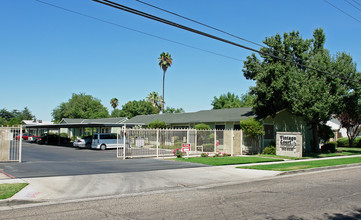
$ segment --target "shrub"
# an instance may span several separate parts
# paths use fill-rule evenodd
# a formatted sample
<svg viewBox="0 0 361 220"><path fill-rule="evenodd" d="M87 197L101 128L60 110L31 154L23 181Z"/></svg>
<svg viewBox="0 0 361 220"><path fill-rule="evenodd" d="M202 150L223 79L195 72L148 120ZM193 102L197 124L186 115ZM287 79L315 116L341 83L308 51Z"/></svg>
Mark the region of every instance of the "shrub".
<svg viewBox="0 0 361 220"><path fill-rule="evenodd" d="M64 132L62 133L60 133L60 137L62 137L67 138L68 136L68 134Z"/></svg>
<svg viewBox="0 0 361 220"><path fill-rule="evenodd" d="M221 152L216 152L218 153L215 153L213 157L222 157L223 156Z"/></svg>
<svg viewBox="0 0 361 220"><path fill-rule="evenodd" d="M276 148L273 146L267 146L269 147L265 147L262 153L263 154L276 155Z"/></svg>
<svg viewBox="0 0 361 220"><path fill-rule="evenodd" d="M339 138L337 141L337 146L340 147L350 147L349 144L349 142L347 137L342 137L344 138ZM353 147L361 147L361 137L357 137L357 139L356 137L353 143Z"/></svg>
<svg viewBox="0 0 361 220"><path fill-rule="evenodd" d="M203 151L208 152L214 152L214 144L203 144Z"/></svg>
<svg viewBox="0 0 361 220"><path fill-rule="evenodd" d="M223 157L230 157L231 155L232 154L224 153L223 152Z"/></svg>
<svg viewBox="0 0 361 220"><path fill-rule="evenodd" d="M210 130L211 129L209 125L202 123L200 124L198 124L193 127L197 130Z"/></svg>
<svg viewBox="0 0 361 220"><path fill-rule="evenodd" d="M349 146L349 142L347 137L342 137L344 138L339 138L337 141L337 145L340 147L348 147Z"/></svg>
<svg viewBox="0 0 361 220"><path fill-rule="evenodd" d="M330 142L321 146L321 152L326 153L334 153L336 152L337 142Z"/></svg>
<svg viewBox="0 0 361 220"><path fill-rule="evenodd" d="M208 157L209 155L209 153L201 153L201 157Z"/></svg>
<svg viewBox="0 0 361 220"><path fill-rule="evenodd" d="M183 143L181 142L175 142L174 145L174 147L179 148L181 148Z"/></svg>
<svg viewBox="0 0 361 220"><path fill-rule="evenodd" d="M152 128L154 129L158 128L165 129L167 126L166 122L162 121L159 121L158 119L154 121L149 123L148 126L148 128Z"/></svg>
<svg viewBox="0 0 361 220"><path fill-rule="evenodd" d="M179 149L178 148L173 150L173 154L178 158L182 158L183 156L183 152Z"/></svg>

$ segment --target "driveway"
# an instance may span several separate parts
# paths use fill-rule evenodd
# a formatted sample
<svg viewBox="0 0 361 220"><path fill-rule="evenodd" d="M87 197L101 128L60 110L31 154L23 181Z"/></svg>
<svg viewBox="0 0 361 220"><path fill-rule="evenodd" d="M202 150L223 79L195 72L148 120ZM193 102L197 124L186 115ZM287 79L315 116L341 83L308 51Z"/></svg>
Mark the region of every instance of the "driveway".
<svg viewBox="0 0 361 220"><path fill-rule="evenodd" d="M171 161L161 159L149 158L131 159L123 160L116 158L116 150L107 150L103 151L86 149L82 149L71 147L47 145L40 145L32 143L24 142L22 153L23 163L18 163L14 162L10 163L0 163L0 167L4 172L8 173L17 178L49 177L100 174L135 172L189 168L202 167L206 167L205 165Z"/></svg>

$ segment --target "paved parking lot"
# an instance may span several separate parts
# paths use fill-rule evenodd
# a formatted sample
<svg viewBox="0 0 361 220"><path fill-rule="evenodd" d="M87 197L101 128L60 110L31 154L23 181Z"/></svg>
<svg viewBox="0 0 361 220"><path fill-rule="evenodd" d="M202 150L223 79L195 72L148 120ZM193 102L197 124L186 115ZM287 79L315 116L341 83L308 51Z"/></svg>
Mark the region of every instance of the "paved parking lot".
<svg viewBox="0 0 361 220"><path fill-rule="evenodd" d="M0 167L4 172L8 173L17 178L47 177L56 176L88 175L93 174L121 173L163 170L200 167L205 167L205 165L171 161L162 159L148 158L129 159L123 160L116 158L116 150L107 150L103 151L86 149L80 149L72 147L47 145L41 145L25 142L23 144L22 163L13 162L11 163L0 163Z"/></svg>

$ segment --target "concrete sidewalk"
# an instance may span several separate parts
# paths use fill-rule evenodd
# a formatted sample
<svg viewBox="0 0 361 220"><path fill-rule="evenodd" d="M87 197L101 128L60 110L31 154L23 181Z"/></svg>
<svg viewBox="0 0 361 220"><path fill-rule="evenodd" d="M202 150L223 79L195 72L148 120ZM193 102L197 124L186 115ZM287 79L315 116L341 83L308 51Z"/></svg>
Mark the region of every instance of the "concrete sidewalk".
<svg viewBox="0 0 361 220"><path fill-rule="evenodd" d="M248 166L256 164L247 164L243 165L238 165L222 166L174 169L138 172L103 174L68 176L49 177L14 179L9 175L1 171L0 174L0 184L5 183L26 182L30 184L10 199L6 200L8 202L22 200L37 202L55 202L82 199L107 196L124 195L138 193L142 193L182 189L187 189L218 186L260 180L282 174L284 172L243 169L236 169L237 166ZM325 158L302 160L303 161L331 159L335 159L339 157ZM280 163L291 162L299 162L297 161L285 161ZM275 164L280 162L271 162Z"/></svg>
<svg viewBox="0 0 361 220"><path fill-rule="evenodd" d="M12 181L19 180L30 184L10 199L12 200L52 201L59 201L116 195L122 195L155 191L180 189L189 188L211 186L224 184L237 183L248 181L255 180L278 175L281 172L255 170L237 169L232 166L221 166L217 167L208 167L168 170L163 170L143 172L120 173L92 175L69 176L34 178L25 178L20 180L16 179L9 179Z"/></svg>

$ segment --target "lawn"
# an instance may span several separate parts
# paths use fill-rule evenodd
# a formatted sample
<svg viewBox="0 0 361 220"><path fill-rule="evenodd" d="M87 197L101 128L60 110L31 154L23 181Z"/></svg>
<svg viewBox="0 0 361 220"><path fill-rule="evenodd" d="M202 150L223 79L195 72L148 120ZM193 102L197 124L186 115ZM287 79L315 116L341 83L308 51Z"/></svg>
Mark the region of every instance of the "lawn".
<svg viewBox="0 0 361 220"><path fill-rule="evenodd" d="M6 199L12 197L14 195L26 186L29 184L27 183L14 183L12 184L0 184L0 199Z"/></svg>
<svg viewBox="0 0 361 220"><path fill-rule="evenodd" d="M276 164L262 165L258 165L243 167L238 167L236 168L255 169L263 170L284 171L288 171L295 170L308 169L320 167L324 167L342 165L348 164L361 163L361 157L351 157L351 158L329 159L313 161L307 161L295 162Z"/></svg>
<svg viewBox="0 0 361 220"><path fill-rule="evenodd" d="M185 162L199 163L203 164L216 166L225 165L243 164L252 163L272 162L277 161L282 161L282 159L268 158L254 157L243 156L239 157L191 157L187 159L183 158L179 158L173 159L173 160Z"/></svg>

